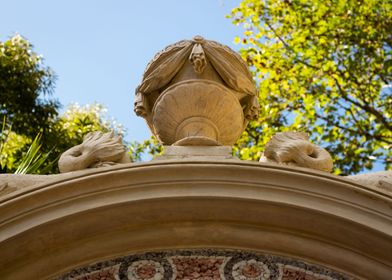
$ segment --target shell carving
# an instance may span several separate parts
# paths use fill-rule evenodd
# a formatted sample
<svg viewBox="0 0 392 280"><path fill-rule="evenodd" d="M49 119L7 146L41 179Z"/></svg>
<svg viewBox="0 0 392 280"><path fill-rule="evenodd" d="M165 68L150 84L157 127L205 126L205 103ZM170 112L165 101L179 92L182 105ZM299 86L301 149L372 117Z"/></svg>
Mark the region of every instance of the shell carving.
<svg viewBox="0 0 392 280"><path fill-rule="evenodd" d="M184 40L169 46L155 56L146 68L142 82L136 90L135 105L134 109L136 114L145 118L153 134L165 145L231 145L235 143L250 120L257 118L259 107L256 87L245 63L239 55L227 47L213 41L206 40L198 35L191 40Z"/></svg>
<svg viewBox="0 0 392 280"><path fill-rule="evenodd" d="M236 97L227 89L221 85L212 81L189 80L173 85L163 92L155 103L153 121L156 128L156 133L163 144L175 144L182 139L191 136L202 137L206 137L214 141L223 145L231 145L237 140L241 133L243 128L243 118L237 118L243 115L242 109ZM178 107L187 108L184 110L178 110Z"/></svg>

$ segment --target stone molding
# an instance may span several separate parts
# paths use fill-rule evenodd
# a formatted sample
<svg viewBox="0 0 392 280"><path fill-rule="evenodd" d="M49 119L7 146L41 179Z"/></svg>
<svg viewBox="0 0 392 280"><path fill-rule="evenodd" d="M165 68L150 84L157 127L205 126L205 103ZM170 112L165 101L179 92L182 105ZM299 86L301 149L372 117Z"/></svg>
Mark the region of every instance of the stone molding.
<svg viewBox="0 0 392 280"><path fill-rule="evenodd" d="M307 169L249 162L217 160L211 161L182 160L170 161L161 160L147 163L127 164L73 173L49 182L26 187L0 197L0 268L2 279L49 279L78 267L131 254L157 250L204 248L219 248L248 250L284 256L317 264L360 279L387 279L392 272L392 197L390 193L357 184L349 180L322 172Z"/></svg>
<svg viewBox="0 0 392 280"><path fill-rule="evenodd" d="M381 171L365 174L361 174L349 176L347 178L356 182L357 183L368 186L371 186L380 190L381 190L392 193L392 170L388 171Z"/></svg>

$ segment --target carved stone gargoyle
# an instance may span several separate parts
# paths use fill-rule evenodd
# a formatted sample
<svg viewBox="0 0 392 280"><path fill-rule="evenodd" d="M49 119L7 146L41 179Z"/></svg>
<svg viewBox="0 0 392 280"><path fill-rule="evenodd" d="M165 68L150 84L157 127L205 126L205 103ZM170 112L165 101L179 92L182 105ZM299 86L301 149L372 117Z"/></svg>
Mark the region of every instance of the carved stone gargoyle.
<svg viewBox="0 0 392 280"><path fill-rule="evenodd" d="M136 89L135 105L134 110L137 115L145 118L152 132L163 145L176 145L183 146L194 145L203 146L226 145L230 146L235 143L247 125L249 121L257 118L259 107L255 84L246 64L238 54L229 48L216 42L203 39L199 35L190 40L183 40L167 47L156 55L146 68L142 82Z"/></svg>

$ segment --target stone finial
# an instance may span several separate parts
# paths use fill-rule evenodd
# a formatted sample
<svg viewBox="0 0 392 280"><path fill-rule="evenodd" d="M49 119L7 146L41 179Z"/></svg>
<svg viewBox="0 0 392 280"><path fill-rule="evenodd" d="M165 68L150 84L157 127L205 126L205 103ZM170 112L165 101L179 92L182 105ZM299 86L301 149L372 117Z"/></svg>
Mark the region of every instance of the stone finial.
<svg viewBox="0 0 392 280"><path fill-rule="evenodd" d="M122 143L120 136L115 136L113 132L103 133L99 131L89 133L85 136L82 144L73 147L63 153L60 158L58 164L61 173L68 172L90 168L109 166L121 163L128 163L130 160Z"/></svg>
<svg viewBox="0 0 392 280"><path fill-rule="evenodd" d="M264 153L259 162L274 162L280 164L304 167L330 172L333 167L333 162L329 153L324 149L310 142L307 134L303 132L282 132L274 135L266 145Z"/></svg>
<svg viewBox="0 0 392 280"><path fill-rule="evenodd" d="M214 41L206 40L199 35L190 40L183 40L167 47L156 55L146 68L142 82L136 89L135 106L134 110L137 115L145 118L152 132L163 145L196 146L232 145L238 139L250 120L257 118L259 106L255 84L246 64L238 54L229 48Z"/></svg>

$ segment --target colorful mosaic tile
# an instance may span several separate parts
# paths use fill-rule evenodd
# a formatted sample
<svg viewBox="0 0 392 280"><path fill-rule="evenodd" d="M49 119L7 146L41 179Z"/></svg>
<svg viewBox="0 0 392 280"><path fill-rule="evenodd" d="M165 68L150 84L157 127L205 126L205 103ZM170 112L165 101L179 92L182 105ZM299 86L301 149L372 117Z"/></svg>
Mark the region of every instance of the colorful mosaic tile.
<svg viewBox="0 0 392 280"><path fill-rule="evenodd" d="M158 262L150 260L143 260L139 261L136 261L131 264L128 268L128 275L127 273L128 278L125 279L145 280L148 279L155 280L159 280L163 279L164 271L162 265Z"/></svg>
<svg viewBox="0 0 392 280"><path fill-rule="evenodd" d="M103 262L95 263L85 267L73 270L59 277L53 280L175 280L294 280L348 280L353 278L321 266L311 264L298 260L266 254L233 250L221 250L207 249L205 250L182 250L151 252L126 256Z"/></svg>
<svg viewBox="0 0 392 280"><path fill-rule="evenodd" d="M196 279L215 280L219 280L222 278L220 276L222 272L220 270L225 259L226 258L197 256L196 257L180 256L175 257L170 257L169 260L173 265L173 275L172 279L180 279L187 280Z"/></svg>
<svg viewBox="0 0 392 280"><path fill-rule="evenodd" d="M297 267L289 265L280 265L280 270L281 280L331 280L335 279L326 275L318 274L320 273L315 273L312 271Z"/></svg>
<svg viewBox="0 0 392 280"><path fill-rule="evenodd" d="M76 277L71 276L67 279L78 280L120 280L118 276L119 269L120 265L113 265L115 266L110 266L102 268L98 270L82 274L83 275L74 276Z"/></svg>

